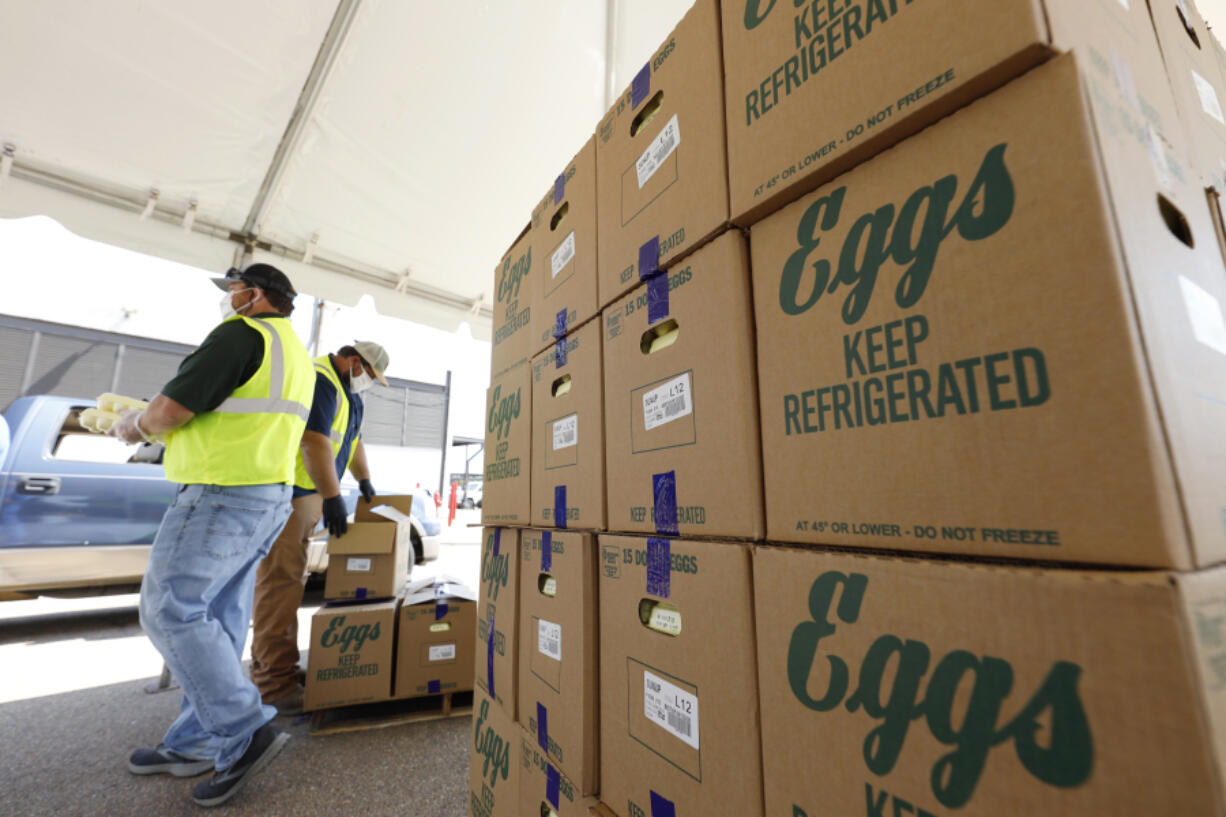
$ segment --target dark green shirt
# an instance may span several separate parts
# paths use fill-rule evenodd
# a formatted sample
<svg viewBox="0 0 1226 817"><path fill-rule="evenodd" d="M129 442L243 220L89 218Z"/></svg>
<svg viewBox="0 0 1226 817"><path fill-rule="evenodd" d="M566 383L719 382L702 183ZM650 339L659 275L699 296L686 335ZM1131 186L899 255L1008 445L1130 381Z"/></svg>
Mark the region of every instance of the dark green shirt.
<svg viewBox="0 0 1226 817"><path fill-rule="evenodd" d="M212 330L197 349L183 360L174 378L162 388L161 393L197 414L213 410L258 371L264 356L264 340L261 334L241 320L224 321ZM262 313L250 317L259 318L285 317L277 313Z"/></svg>

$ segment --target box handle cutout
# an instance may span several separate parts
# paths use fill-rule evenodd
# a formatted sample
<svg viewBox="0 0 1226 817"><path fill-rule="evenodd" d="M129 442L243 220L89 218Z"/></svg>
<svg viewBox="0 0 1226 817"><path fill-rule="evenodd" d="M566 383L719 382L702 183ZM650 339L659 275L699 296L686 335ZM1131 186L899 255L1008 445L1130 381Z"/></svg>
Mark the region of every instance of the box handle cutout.
<svg viewBox="0 0 1226 817"><path fill-rule="evenodd" d="M558 817L557 812L552 809L546 801L542 801L540 808L540 817Z"/></svg>
<svg viewBox="0 0 1226 817"><path fill-rule="evenodd" d="M569 202L565 201L555 213L551 219L550 224L550 230L555 231L568 215L569 209Z"/></svg>
<svg viewBox="0 0 1226 817"><path fill-rule="evenodd" d="M682 615L678 608L671 604L653 599L644 598L640 600L638 610L641 623L648 629L673 637L680 635L682 628Z"/></svg>
<svg viewBox="0 0 1226 817"><path fill-rule="evenodd" d="M572 388L572 375L566 374L553 381L551 388L551 395L554 397L560 397L570 392Z"/></svg>
<svg viewBox="0 0 1226 817"><path fill-rule="evenodd" d="M547 573L541 573L538 578L538 590L541 595L552 598L556 597L557 593L557 579L553 576Z"/></svg>
<svg viewBox="0 0 1226 817"><path fill-rule="evenodd" d="M1195 246L1190 226L1184 214L1164 196L1159 193L1158 198L1158 206L1163 220L1167 227L1173 235L1190 248Z"/></svg>
<svg viewBox="0 0 1226 817"><path fill-rule="evenodd" d="M435 622L428 628L431 633L445 632L451 630L452 626L451 622Z"/></svg>
<svg viewBox="0 0 1226 817"><path fill-rule="evenodd" d="M679 334L679 325L675 319L670 319L645 331L641 337L640 346L641 352L647 356L669 347L677 341Z"/></svg>
<svg viewBox="0 0 1226 817"><path fill-rule="evenodd" d="M1185 14L1181 3L1176 3L1176 12L1185 30L1189 37L1199 50L1201 46L1198 35Z"/></svg>
<svg viewBox="0 0 1226 817"><path fill-rule="evenodd" d="M630 128L630 134L632 138L638 135L651 121L658 113L662 105L663 91L660 90L650 99L639 113L635 117L631 123Z"/></svg>

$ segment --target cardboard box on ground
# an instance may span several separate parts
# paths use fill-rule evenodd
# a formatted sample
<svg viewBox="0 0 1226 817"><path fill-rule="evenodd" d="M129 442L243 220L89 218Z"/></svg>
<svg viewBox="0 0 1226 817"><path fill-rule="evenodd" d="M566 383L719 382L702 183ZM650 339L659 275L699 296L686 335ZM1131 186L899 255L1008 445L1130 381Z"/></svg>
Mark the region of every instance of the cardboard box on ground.
<svg viewBox="0 0 1226 817"><path fill-rule="evenodd" d="M755 225L751 235L769 540L1175 568L1209 564L1226 557L1226 330L1219 305L1226 296L1226 278L1203 190L1168 173L1175 161L1118 88L1110 65L1069 55L1054 59Z"/></svg>
<svg viewBox="0 0 1226 817"><path fill-rule="evenodd" d="M1176 115L1163 79L1148 10L1143 2L1087 2L1083 0L950 0L938 3L900 3L859 0L776 3L771 0L726 0L721 6L732 221L746 226L1058 53L1079 47L1116 69L1121 83L1140 99L1159 134L1175 126Z"/></svg>
<svg viewBox="0 0 1226 817"><path fill-rule="evenodd" d="M329 538L327 549L329 557L325 581L324 598L330 600L361 600L395 596L403 589L413 559L412 532L408 512L379 498L373 507L361 507L362 501L355 513L355 522L349 525L346 534Z"/></svg>
<svg viewBox="0 0 1226 817"><path fill-rule="evenodd" d="M534 288L541 273L533 268L533 242L532 225L527 224L495 269L493 283L495 296L491 343L491 373L495 377L527 361L531 355L531 319Z"/></svg>
<svg viewBox="0 0 1226 817"><path fill-rule="evenodd" d="M395 687L395 697L401 698L472 690L475 669L474 658L478 595L455 579L431 577L408 586L398 612Z"/></svg>
<svg viewBox="0 0 1226 817"><path fill-rule="evenodd" d="M370 603L337 604L322 607L312 616L310 644L304 702L305 711L389 700L392 694L393 657L396 639L396 614L399 602L396 598Z"/></svg>
<svg viewBox="0 0 1226 817"><path fill-rule="evenodd" d="M482 530L481 575L477 612L475 686L494 700L512 721L517 720L518 650L520 531L516 529L486 528Z"/></svg>
<svg viewBox="0 0 1226 817"><path fill-rule="evenodd" d="M474 692L471 753L469 777L469 817L520 817L520 789L523 765L521 731L509 715L480 689Z"/></svg>
<svg viewBox="0 0 1226 817"><path fill-rule="evenodd" d="M738 231L729 231L608 309L603 313L608 521L610 531L657 532L675 507L676 531L683 535L761 538L764 532L752 314L746 242ZM661 480L671 481L671 493L656 490Z"/></svg>
<svg viewBox="0 0 1226 817"><path fill-rule="evenodd" d="M599 537L601 736L601 799L619 814L659 815L672 806L677 814L762 815L763 801L749 545L604 535Z"/></svg>
<svg viewBox="0 0 1226 817"><path fill-rule="evenodd" d="M599 743L598 608L596 566L596 542L593 535L580 532L524 530L521 539L520 597L519 720L537 742L547 746L550 761L577 787L578 794L596 794L599 789Z"/></svg>
<svg viewBox="0 0 1226 817"><path fill-rule="evenodd" d="M595 796L581 796L579 787L565 776L538 744L536 734L529 729L520 729L522 766L520 784L520 817L589 817L591 808L599 802Z"/></svg>
<svg viewBox="0 0 1226 817"><path fill-rule="evenodd" d="M1226 713L1222 693L1226 678L1226 568L1190 574L1035 569L764 547L755 549L753 564L767 813L795 815L868 814L1057 815L1221 814L1226 805L1221 779Z"/></svg>
<svg viewBox="0 0 1226 817"><path fill-rule="evenodd" d="M599 300L602 306L611 303L656 269L665 269L719 231L728 221L726 161L718 7L716 0L697 0L668 38L652 56L601 121L596 131L599 250L598 255Z"/></svg>
<svg viewBox="0 0 1226 817"><path fill-rule="evenodd" d="M531 484L532 388L530 363L526 361L493 378L487 396L482 521L488 524L529 524L531 519Z"/></svg>
<svg viewBox="0 0 1226 817"><path fill-rule="evenodd" d="M595 316L599 310L597 287L597 218L595 140L590 136L584 146L555 181L532 213L533 255L537 258L540 271L531 285L534 296L532 315L530 354L535 355L575 328Z"/></svg>
<svg viewBox="0 0 1226 817"><path fill-rule="evenodd" d="M606 526L604 406L603 361L600 320L592 320L564 338L565 349L559 345L540 354L532 362L532 406L534 430L532 436L532 511L536 525L601 530Z"/></svg>

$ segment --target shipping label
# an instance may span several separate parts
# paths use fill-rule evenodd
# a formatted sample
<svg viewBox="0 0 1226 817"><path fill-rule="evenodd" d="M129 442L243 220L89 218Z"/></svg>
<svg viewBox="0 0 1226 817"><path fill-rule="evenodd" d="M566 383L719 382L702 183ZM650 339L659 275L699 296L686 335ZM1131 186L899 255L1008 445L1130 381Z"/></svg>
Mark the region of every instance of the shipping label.
<svg viewBox="0 0 1226 817"><path fill-rule="evenodd" d="M571 414L553 423L553 447L555 451L577 445L577 414Z"/></svg>
<svg viewBox="0 0 1226 817"><path fill-rule="evenodd" d="M636 171L640 190L677 148L680 142L678 115L674 114L658 135L642 154L636 162Z"/></svg>
<svg viewBox="0 0 1226 817"><path fill-rule="evenodd" d="M1193 69L1191 75L1204 112L1221 124L1226 125L1226 121L1220 103L1213 85Z"/></svg>
<svg viewBox="0 0 1226 817"><path fill-rule="evenodd" d="M690 374L686 372L645 393L642 398L645 429L649 431L657 427L693 413Z"/></svg>
<svg viewBox="0 0 1226 817"><path fill-rule="evenodd" d="M652 673L644 669L644 713L646 717L696 750L699 749L699 702L696 696Z"/></svg>
<svg viewBox="0 0 1226 817"><path fill-rule="evenodd" d="M358 572L371 572L371 558L359 558L349 557L346 563L346 571L351 573Z"/></svg>
<svg viewBox="0 0 1226 817"><path fill-rule="evenodd" d="M438 645L431 645L428 649L428 662L434 662L447 661L454 660L456 656L456 645L453 643Z"/></svg>
<svg viewBox="0 0 1226 817"><path fill-rule="evenodd" d="M559 274L573 258L575 254L575 238L573 230L553 254L551 258L551 277L556 278Z"/></svg>
<svg viewBox="0 0 1226 817"><path fill-rule="evenodd" d="M562 633L560 624L555 623L540 619L538 623L538 651L542 654L557 661L561 661L561 641Z"/></svg>
<svg viewBox="0 0 1226 817"><path fill-rule="evenodd" d="M1226 325L1220 304L1214 296L1186 277L1180 274L1179 279L1181 291L1196 340L1222 354L1226 354Z"/></svg>

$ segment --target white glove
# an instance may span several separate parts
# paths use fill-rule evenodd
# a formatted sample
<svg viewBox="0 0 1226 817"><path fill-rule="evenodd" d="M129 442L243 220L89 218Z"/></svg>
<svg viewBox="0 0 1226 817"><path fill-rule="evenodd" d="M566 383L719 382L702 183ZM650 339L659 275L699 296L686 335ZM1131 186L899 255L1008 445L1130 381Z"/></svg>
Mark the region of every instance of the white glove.
<svg viewBox="0 0 1226 817"><path fill-rule="evenodd" d="M108 433L113 436L128 444L135 444L149 439L139 425L139 421L145 412L132 410L123 413L121 419L111 427Z"/></svg>

